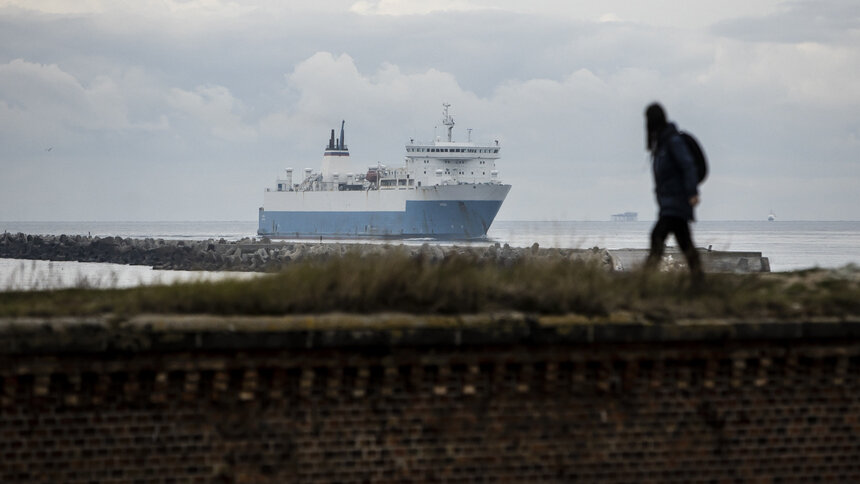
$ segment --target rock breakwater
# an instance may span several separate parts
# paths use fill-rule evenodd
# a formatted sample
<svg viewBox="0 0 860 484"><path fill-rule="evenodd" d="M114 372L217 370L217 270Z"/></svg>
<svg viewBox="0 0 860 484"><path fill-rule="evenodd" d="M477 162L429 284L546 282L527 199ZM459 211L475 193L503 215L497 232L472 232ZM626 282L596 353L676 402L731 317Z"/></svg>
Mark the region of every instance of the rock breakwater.
<svg viewBox="0 0 860 484"><path fill-rule="evenodd" d="M459 246L383 244L320 243L273 242L267 239L246 238L236 241L221 239L196 240L144 239L71 235L38 235L5 233L0 236L0 257L5 258L110 263L151 266L156 269L179 270L236 271L276 271L291 263L345 256L349 254L367 255L399 250L416 257L424 257L432 261L440 261L455 254L507 266L527 257L554 257L595 261L610 270L621 269L618 262L607 249L570 249L540 248L537 244L523 249L497 243L480 246Z"/></svg>

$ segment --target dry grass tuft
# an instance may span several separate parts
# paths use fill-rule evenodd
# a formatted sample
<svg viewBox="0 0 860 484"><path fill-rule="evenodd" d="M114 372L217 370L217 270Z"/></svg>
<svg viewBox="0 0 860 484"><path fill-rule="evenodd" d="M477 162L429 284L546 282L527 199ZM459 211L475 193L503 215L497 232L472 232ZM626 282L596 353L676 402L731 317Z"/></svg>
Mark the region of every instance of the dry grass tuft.
<svg viewBox="0 0 860 484"><path fill-rule="evenodd" d="M468 255L452 255L439 262L397 251L363 256L353 253L341 257L293 264L278 273L247 280L184 283L116 290L77 289L37 292L0 293L0 316L36 316L157 313L266 315L339 312L372 313L393 311L420 314L461 314L507 310L544 314L580 314L588 316L604 316L620 312L632 313L637 319L665 322L689 318L795 318L828 316L843 317L860 315L860 270L853 266L839 271L811 271L783 274L711 274L703 287L691 291L686 273L613 273L594 263L557 257L524 259L506 268Z"/></svg>

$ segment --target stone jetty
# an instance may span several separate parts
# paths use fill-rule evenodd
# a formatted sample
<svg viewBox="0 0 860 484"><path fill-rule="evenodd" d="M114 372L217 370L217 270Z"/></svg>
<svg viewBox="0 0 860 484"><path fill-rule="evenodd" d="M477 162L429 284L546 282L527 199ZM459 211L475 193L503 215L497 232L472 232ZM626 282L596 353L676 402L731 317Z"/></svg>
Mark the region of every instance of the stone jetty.
<svg viewBox="0 0 860 484"><path fill-rule="evenodd" d="M150 266L156 269L179 270L236 271L276 271L291 263L357 254L361 255L382 254L394 250L403 251L411 256L421 256L435 262L455 254L509 265L525 257L558 257L595 260L613 271L616 262L606 249L544 249L535 244L527 248L517 248L496 243L479 246L444 246L433 244L422 245L297 242L270 241L266 238L244 238L237 241L228 241L224 239L188 240L59 235L6 234L0 235L0 257L5 258L112 263Z"/></svg>
<svg viewBox="0 0 860 484"><path fill-rule="evenodd" d="M440 261L455 254L504 265L510 265L524 258L552 257L595 261L611 271L631 270L638 265L648 252L640 249L609 250L599 248L575 249L542 248L536 243L529 247L512 247L507 244L492 243L465 246L429 244L418 245L341 243L333 242L298 242L272 241L266 238L244 238L235 242L223 239L189 240L85 236L79 235L41 235L3 233L0 237L0 258L113 263L150 266L156 269L180 270L235 271L275 272L291 263L339 257L349 254L382 254L397 249L415 257L424 257L432 261ZM704 268L710 272L769 272L768 259L757 253L712 252L701 249ZM678 265L684 259L670 249L666 257L666 268L684 269Z"/></svg>

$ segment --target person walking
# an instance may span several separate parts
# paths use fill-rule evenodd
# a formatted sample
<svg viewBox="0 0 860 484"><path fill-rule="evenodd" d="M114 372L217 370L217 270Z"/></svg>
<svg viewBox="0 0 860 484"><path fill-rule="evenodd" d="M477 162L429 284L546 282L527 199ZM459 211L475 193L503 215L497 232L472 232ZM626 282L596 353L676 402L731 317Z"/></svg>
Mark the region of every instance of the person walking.
<svg viewBox="0 0 860 484"><path fill-rule="evenodd" d="M665 241L670 233L674 234L677 242L687 261L694 284L700 284L704 278L699 255L693 244L689 223L695 220L694 209L700 202L698 190L698 178L693 156L674 123L667 121L666 114L661 105L655 102L649 105L645 110L647 141L647 149L651 152L656 197L659 208L659 217L651 232L649 253L646 263L646 269L653 269L658 266L663 257Z"/></svg>

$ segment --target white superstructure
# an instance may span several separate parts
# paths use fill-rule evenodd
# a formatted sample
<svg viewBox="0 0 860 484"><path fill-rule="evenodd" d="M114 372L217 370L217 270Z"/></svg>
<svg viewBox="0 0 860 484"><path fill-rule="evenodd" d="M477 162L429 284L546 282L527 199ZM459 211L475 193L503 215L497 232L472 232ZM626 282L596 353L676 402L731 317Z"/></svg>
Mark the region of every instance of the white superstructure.
<svg viewBox="0 0 860 484"><path fill-rule="evenodd" d="M443 185L465 183L477 184L486 183L500 183L496 166L500 148L497 140L491 144L478 144L471 142L471 134L466 142L453 142L452 130L455 124L453 118L448 112L449 104L444 104L443 120L447 133L446 140L438 138L431 143L411 142L406 146L406 160L405 173L412 174L420 185Z"/></svg>

